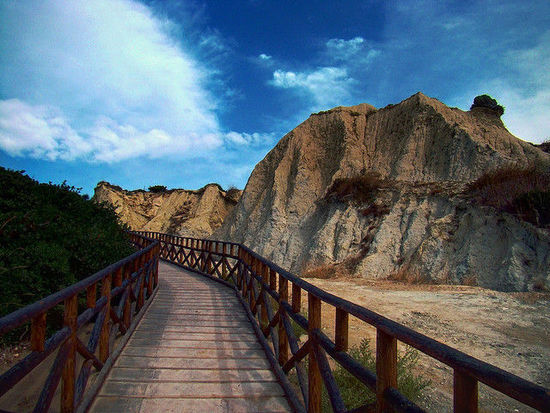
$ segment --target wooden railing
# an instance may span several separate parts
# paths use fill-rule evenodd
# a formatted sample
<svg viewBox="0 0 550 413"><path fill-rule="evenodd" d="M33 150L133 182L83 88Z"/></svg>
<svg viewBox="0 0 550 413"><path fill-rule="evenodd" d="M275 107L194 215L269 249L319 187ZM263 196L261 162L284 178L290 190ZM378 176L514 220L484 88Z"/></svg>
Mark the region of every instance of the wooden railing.
<svg viewBox="0 0 550 413"><path fill-rule="evenodd" d="M451 367L454 372L454 412L478 412L478 381L483 383L539 411L550 412L550 394L549 390L461 352L367 309L322 290L279 267L240 244L210 240L202 240L149 232L139 232L139 234L160 241L160 255L163 259L206 275L230 286L236 290L249 316L272 365L284 388L294 409L298 411L319 412L321 408L322 385L326 388L334 412L342 412L346 410L326 354L376 394L376 404L362 406L352 411L384 411L419 412L423 410L407 399L397 389L397 341L407 344ZM347 353L350 315L376 328L376 372L369 371ZM321 304L335 307L335 322L334 341L321 331ZM307 341L300 347L291 325L291 319L308 332ZM300 313L303 291L307 296L308 307L307 318ZM289 382L286 374L295 368L299 390ZM307 367L303 360L308 357Z"/></svg>
<svg viewBox="0 0 550 413"><path fill-rule="evenodd" d="M0 376L0 397L4 395L56 351L55 357L33 411L42 412L50 410L58 386L61 381L59 410L64 413L73 412L78 408L85 409L102 380L116 356L113 352L120 348L122 344L115 348L115 339L128 333L135 325L146 303L154 294L158 281L159 242L130 233L131 240L141 250L83 280L26 307L0 318L0 336L26 324L31 323L31 352L6 372ZM46 338L48 311L59 305L63 307L63 327ZM82 342L84 327L94 323L86 345ZM93 370L101 372L92 385L88 383ZM79 306L85 308L79 315ZM12 409L19 411L19 406Z"/></svg>

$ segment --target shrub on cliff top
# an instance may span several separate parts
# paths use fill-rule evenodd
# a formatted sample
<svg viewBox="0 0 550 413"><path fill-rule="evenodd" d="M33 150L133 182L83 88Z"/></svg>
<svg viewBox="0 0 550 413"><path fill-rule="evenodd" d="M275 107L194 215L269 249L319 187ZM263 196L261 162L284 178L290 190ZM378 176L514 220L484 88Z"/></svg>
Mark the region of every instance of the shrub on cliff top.
<svg viewBox="0 0 550 413"><path fill-rule="evenodd" d="M161 193L166 192L167 189L166 186L160 185L153 185L155 186L151 186L147 189L151 192L156 193Z"/></svg>
<svg viewBox="0 0 550 413"><path fill-rule="evenodd" d="M500 116L502 116L504 112L504 106L499 105L497 101L488 95L484 95L476 96L472 105L470 109L473 109L477 107L481 107L488 108L494 111Z"/></svg>

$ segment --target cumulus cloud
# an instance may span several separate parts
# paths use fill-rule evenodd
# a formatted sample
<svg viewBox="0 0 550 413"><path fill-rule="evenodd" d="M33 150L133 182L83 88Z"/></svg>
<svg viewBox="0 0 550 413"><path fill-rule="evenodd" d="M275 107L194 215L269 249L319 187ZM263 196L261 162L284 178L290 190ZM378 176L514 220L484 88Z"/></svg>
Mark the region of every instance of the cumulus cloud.
<svg viewBox="0 0 550 413"><path fill-rule="evenodd" d="M43 106L31 106L17 99L0 101L0 147L11 155L20 156L26 155L36 158L41 158L53 161L59 159L68 160L73 159L81 153L88 153L91 149L91 145L76 132L71 127L61 113L54 108Z"/></svg>
<svg viewBox="0 0 550 413"><path fill-rule="evenodd" d="M364 39L361 37L356 37L350 40L338 39L331 39L327 41L326 46L330 54L336 59L345 60L358 53L363 47L365 43Z"/></svg>
<svg viewBox="0 0 550 413"><path fill-rule="evenodd" d="M349 98L351 89L355 82L355 80L349 76L346 68L334 67L322 67L309 72L297 72L278 70L273 73L273 78L270 83L276 87L286 89L296 89L304 91L310 94L317 105L329 105L342 104L341 102Z"/></svg>
<svg viewBox="0 0 550 413"><path fill-rule="evenodd" d="M1 2L0 9L2 24L0 31L0 90L4 98L0 107L0 148L15 156L27 155L49 159L84 159L110 162L140 156L160 156L194 154L209 150L222 144L223 138L215 112L218 103L205 87L212 72L195 60L172 35L174 23L155 16L148 7L130 0L63 1L57 0L47 1L30 0L23 2ZM211 36L202 40L215 45L215 38Z"/></svg>
<svg viewBox="0 0 550 413"><path fill-rule="evenodd" d="M250 146L264 145L272 142L275 137L275 133L251 133L253 134L231 131L224 136L227 142L241 146L245 145Z"/></svg>

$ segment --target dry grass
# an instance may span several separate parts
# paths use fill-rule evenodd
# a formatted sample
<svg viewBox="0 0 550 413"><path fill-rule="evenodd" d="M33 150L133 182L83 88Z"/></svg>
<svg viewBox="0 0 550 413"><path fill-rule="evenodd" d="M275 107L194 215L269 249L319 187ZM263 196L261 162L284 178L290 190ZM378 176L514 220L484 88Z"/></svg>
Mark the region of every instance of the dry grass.
<svg viewBox="0 0 550 413"><path fill-rule="evenodd" d="M467 276L462 280L462 284L468 286L478 286L477 277L476 275L471 274Z"/></svg>
<svg viewBox="0 0 550 413"><path fill-rule="evenodd" d="M324 198L326 200L336 202L354 202L360 204L372 201L376 191L382 187L383 183L378 173L371 172L365 174L347 178L337 178L328 190Z"/></svg>
<svg viewBox="0 0 550 413"><path fill-rule="evenodd" d="M550 303L550 292L537 292L533 291L531 292L518 292L510 293L512 297L525 304L532 305L540 301L547 301Z"/></svg>
<svg viewBox="0 0 550 413"><path fill-rule="evenodd" d="M390 208L384 205L374 204L374 203L365 208L360 211L362 215L366 217L369 216L373 216L377 218L387 214L390 212Z"/></svg>
<svg viewBox="0 0 550 413"><path fill-rule="evenodd" d="M550 173L536 168L523 168L512 165L493 171L487 172L475 181L468 185L467 191L474 201L480 204L493 207L500 211L511 213L526 221L538 226L543 227L550 225Z"/></svg>
<svg viewBox="0 0 550 413"><path fill-rule="evenodd" d="M391 281L395 281L410 284L432 284L433 282L430 277L426 274L421 273L417 271L412 270L405 265L400 268L395 272L388 275L387 279Z"/></svg>
<svg viewBox="0 0 550 413"><path fill-rule="evenodd" d="M305 268L307 269L302 272L302 278L310 278L329 279L337 277L339 275L344 275L339 272L337 266L333 264L322 264L324 265L319 265Z"/></svg>

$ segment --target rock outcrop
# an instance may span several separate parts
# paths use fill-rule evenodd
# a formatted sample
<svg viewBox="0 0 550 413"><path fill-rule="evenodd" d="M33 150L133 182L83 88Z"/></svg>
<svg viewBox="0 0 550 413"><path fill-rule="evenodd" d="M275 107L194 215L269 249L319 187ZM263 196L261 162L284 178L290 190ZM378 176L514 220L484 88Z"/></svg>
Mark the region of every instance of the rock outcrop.
<svg viewBox="0 0 550 413"><path fill-rule="evenodd" d="M216 184L209 184L198 190L175 189L155 192L141 190L127 191L117 186L101 181L95 188L94 199L98 202L106 202L114 207L122 222L128 225L131 229L153 231L203 238L208 236L221 225L227 214L233 209L239 198L242 191L234 189L225 192Z"/></svg>
<svg viewBox="0 0 550 413"><path fill-rule="evenodd" d="M500 290L523 290L548 287L550 283L550 238L547 231L520 220L516 217L472 202L464 192L467 185L488 171L511 165L520 168L535 165L543 170L550 165L550 155L509 133L495 111L477 107L465 112L418 93L398 104L378 109L366 104L350 107L340 107L315 114L284 137L255 168L238 204L213 237L242 242L285 268L301 273L319 266L360 277L375 278L390 277L431 282L468 283ZM356 186L366 185L367 196L357 197Z"/></svg>

